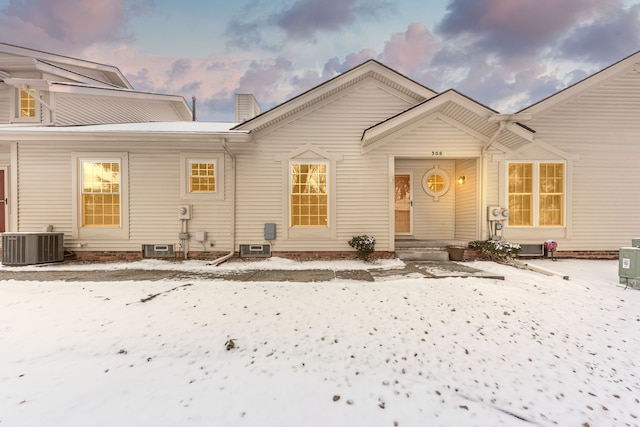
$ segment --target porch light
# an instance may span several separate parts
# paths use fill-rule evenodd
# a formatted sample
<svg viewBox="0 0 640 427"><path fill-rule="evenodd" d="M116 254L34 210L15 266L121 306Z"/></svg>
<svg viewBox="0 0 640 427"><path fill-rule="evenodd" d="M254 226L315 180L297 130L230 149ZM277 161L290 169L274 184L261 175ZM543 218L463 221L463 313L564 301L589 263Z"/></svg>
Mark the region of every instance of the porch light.
<svg viewBox="0 0 640 427"><path fill-rule="evenodd" d="M462 176L459 176L457 181L460 185L464 184L466 180L466 176L464 175L460 175Z"/></svg>

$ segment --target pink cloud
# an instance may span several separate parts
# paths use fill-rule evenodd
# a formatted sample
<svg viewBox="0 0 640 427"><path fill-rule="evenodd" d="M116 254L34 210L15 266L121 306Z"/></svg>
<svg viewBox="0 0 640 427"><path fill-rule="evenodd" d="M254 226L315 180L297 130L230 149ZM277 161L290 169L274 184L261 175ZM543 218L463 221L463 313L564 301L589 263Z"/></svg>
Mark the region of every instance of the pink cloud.
<svg viewBox="0 0 640 427"><path fill-rule="evenodd" d="M123 40L131 37L127 30L129 14L147 12L155 6L152 0L140 0L129 2L122 0L22 0L10 0L9 4L0 11L0 39L22 46L37 46L64 52L76 51L97 42L107 42Z"/></svg>
<svg viewBox="0 0 640 427"><path fill-rule="evenodd" d="M429 32L424 23L419 22L410 24L405 32L392 34L390 38L385 44L384 50L380 55L380 60L390 67L395 69L400 72L407 74L412 74L428 66L431 59L440 47L440 41Z"/></svg>

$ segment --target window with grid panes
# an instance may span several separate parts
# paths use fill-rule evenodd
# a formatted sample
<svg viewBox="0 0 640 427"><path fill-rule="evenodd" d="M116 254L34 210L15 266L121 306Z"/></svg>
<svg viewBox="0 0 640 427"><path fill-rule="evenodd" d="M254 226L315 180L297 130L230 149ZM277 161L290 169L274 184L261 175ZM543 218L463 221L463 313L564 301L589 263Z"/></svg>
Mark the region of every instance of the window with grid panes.
<svg viewBox="0 0 640 427"><path fill-rule="evenodd" d="M539 184L539 205L538 209L539 215L539 226L560 226L564 225L564 163L540 163L538 180Z"/></svg>
<svg viewBox="0 0 640 427"><path fill-rule="evenodd" d="M216 165L215 161L190 161L189 164L190 169L189 184L189 193L212 193L216 192Z"/></svg>
<svg viewBox="0 0 640 427"><path fill-rule="evenodd" d="M87 227L107 227L120 226L121 222L120 178L120 161L82 161L82 181L81 185L82 191L82 226Z"/></svg>
<svg viewBox="0 0 640 427"><path fill-rule="evenodd" d="M290 170L290 220L291 226L328 226L328 202L327 179L327 163L291 163Z"/></svg>
<svg viewBox="0 0 640 427"><path fill-rule="evenodd" d="M32 118L36 118L37 113L35 95L36 97L36 92L33 88L26 92L24 89L19 89L18 112L17 117L25 119Z"/></svg>
<svg viewBox="0 0 640 427"><path fill-rule="evenodd" d="M508 206L511 213L508 222L510 226L564 226L564 210L565 164L561 162L511 162L508 166Z"/></svg>

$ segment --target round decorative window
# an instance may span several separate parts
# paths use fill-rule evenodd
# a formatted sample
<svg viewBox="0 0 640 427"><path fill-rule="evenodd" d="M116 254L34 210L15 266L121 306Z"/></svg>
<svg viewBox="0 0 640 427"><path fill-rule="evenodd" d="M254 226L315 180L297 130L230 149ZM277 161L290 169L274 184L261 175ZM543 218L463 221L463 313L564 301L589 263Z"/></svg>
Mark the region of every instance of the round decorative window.
<svg viewBox="0 0 640 427"><path fill-rule="evenodd" d="M443 196L448 190L450 186L450 180L448 174L437 166L425 173L422 179L422 185L423 189L426 193L434 198L434 201L438 201L439 197Z"/></svg>

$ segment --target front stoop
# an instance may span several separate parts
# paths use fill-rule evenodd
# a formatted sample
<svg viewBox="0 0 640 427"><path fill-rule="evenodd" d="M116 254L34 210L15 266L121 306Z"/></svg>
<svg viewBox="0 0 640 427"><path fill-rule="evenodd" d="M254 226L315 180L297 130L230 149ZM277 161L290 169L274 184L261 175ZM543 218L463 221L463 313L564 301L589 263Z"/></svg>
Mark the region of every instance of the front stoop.
<svg viewBox="0 0 640 427"><path fill-rule="evenodd" d="M409 248L405 248L396 250L396 257L404 261L449 261L449 256L448 252L446 248L442 249Z"/></svg>
<svg viewBox="0 0 640 427"><path fill-rule="evenodd" d="M448 261L449 259L448 247L450 243L443 242L425 241L408 239L406 240L396 240L395 245L396 252L395 250L396 257L404 261Z"/></svg>

